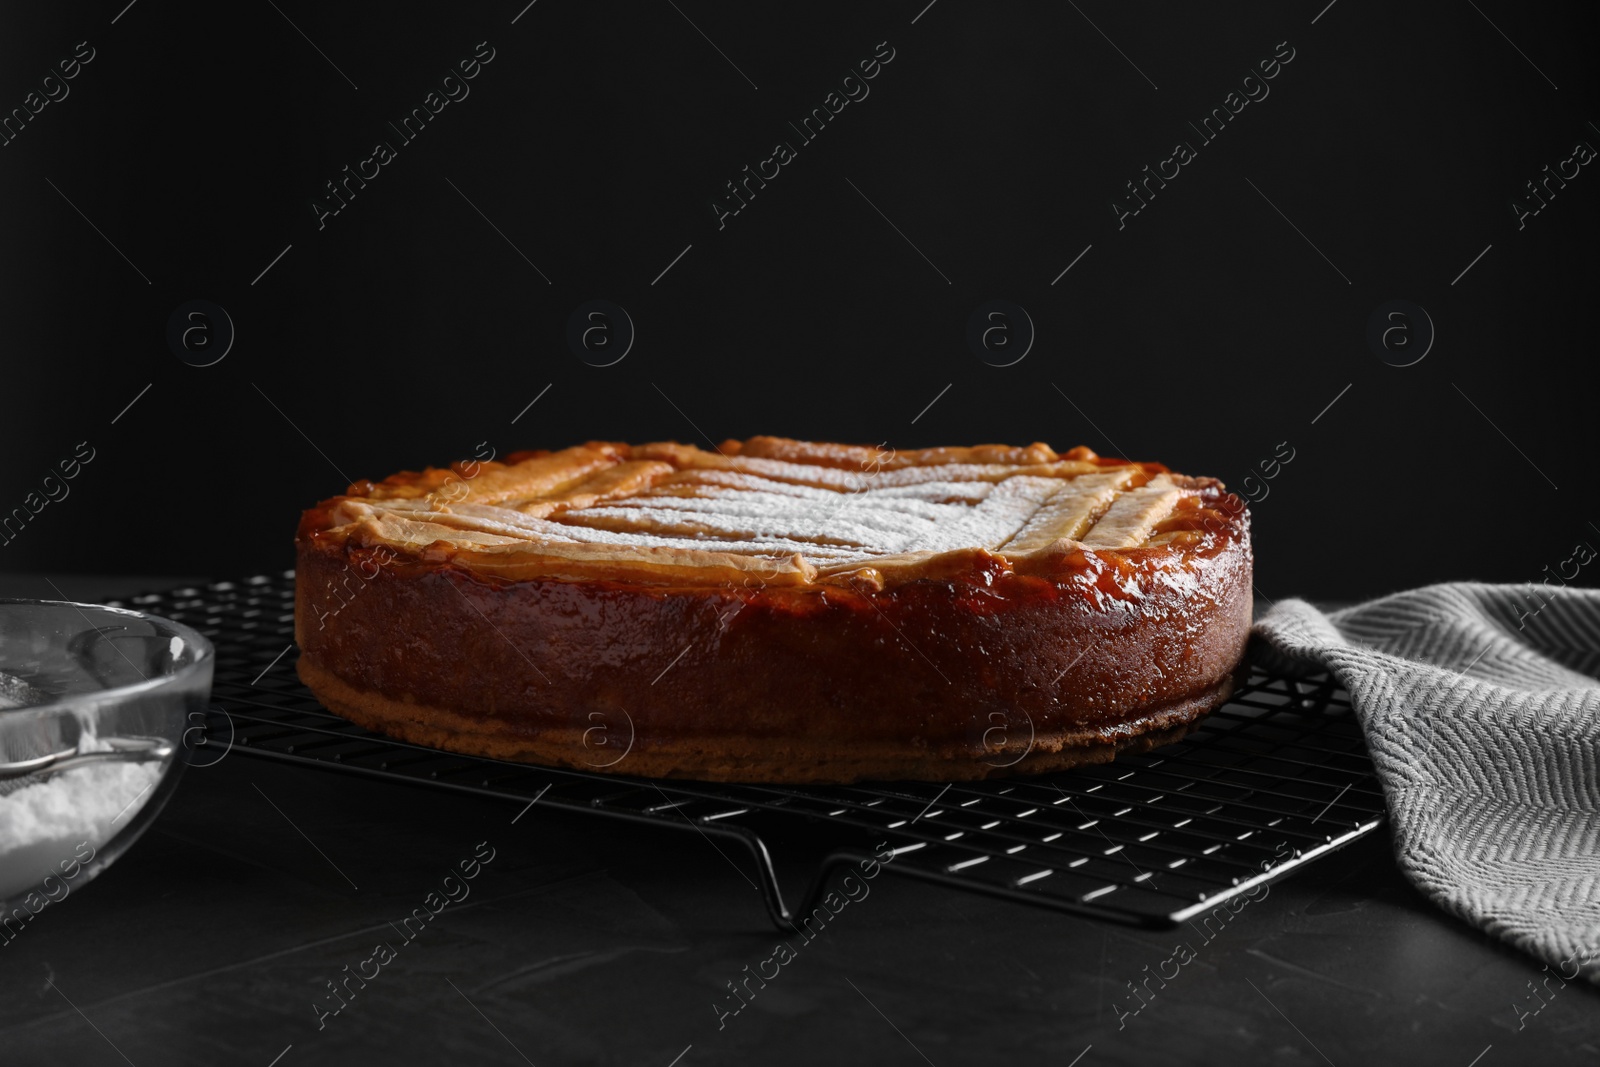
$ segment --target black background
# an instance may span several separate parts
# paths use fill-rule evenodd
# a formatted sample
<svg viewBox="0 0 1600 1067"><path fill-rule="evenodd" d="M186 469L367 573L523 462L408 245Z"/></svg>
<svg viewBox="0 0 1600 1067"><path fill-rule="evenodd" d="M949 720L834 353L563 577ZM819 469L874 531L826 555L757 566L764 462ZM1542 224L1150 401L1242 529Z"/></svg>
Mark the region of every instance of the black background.
<svg viewBox="0 0 1600 1067"><path fill-rule="evenodd" d="M1286 442L1295 459L1256 485L1257 586L1264 595L1350 599L1441 579L1536 580L1600 534L1586 485L1597 176L1585 168L1520 231L1510 201L1581 139L1599 146L1592 38L1573 6L1465 2L1398 6L1355 0L1181 6L910 3L771 7L694 2L458 6L112 3L6 6L0 45L0 109L10 111L85 39L96 56L0 155L4 396L0 510L17 508L82 440L96 451L63 500L48 505L0 549L0 569L233 575L289 565L298 511L349 481L469 456L596 439L705 441L765 433L905 446L988 441L1078 444L1222 478L1236 489ZM895 51L870 86L720 231L710 204L745 164L753 167L881 41ZM495 58L346 208L319 228L310 202L378 140L484 40ZM228 357L205 369L186 365L166 345L167 316L194 298L221 304L238 330ZM628 309L638 340L620 364L593 368L567 348L568 314L596 297ZM1038 336L1025 360L994 368L966 347L968 314L996 297L1026 307ZM1420 364L1391 367L1365 341L1369 314L1396 298L1425 307L1438 337ZM1295 56L1211 145L1188 130L1286 41ZM1199 156L1120 231L1110 201L1183 139Z"/></svg>

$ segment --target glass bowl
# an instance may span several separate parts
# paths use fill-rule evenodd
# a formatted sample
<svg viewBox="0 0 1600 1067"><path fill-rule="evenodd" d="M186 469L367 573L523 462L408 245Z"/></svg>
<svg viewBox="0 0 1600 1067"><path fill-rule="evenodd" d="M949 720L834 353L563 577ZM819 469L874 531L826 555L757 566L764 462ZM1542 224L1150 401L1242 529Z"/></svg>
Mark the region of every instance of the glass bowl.
<svg viewBox="0 0 1600 1067"><path fill-rule="evenodd" d="M207 638L180 623L130 610L70 602L0 599L0 904L0 941L10 942L38 912L86 884L127 849L153 821L175 787L186 761L182 757L186 728L203 721L212 682L215 651Z"/></svg>

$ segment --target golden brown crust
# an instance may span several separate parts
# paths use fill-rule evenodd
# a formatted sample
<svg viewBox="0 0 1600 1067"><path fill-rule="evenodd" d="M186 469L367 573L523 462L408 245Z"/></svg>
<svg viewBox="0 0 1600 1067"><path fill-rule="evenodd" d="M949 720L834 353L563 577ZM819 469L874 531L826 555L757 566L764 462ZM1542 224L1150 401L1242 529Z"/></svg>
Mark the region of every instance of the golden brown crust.
<svg viewBox="0 0 1600 1067"><path fill-rule="evenodd" d="M1168 739L1225 697L1249 631L1252 584L1248 512L1220 483L1037 444L903 452L755 437L708 452L672 443L631 446L607 442L365 482L307 512L300 525L296 618L302 677L328 706L370 727L458 751L630 774L754 781L850 781L865 777L959 779L1055 770ZM608 764L626 734L626 756Z"/></svg>
<svg viewBox="0 0 1600 1067"><path fill-rule="evenodd" d="M1061 455L1040 442L1024 447L992 445L893 452L877 448L758 437L705 450L668 441L636 446L596 441L554 452L518 452L501 461L463 463L361 483L305 513L300 537L367 547L388 546L400 554L503 578L601 579L684 586L747 584L883 586L951 573L982 549L1022 572L1040 573L1036 558L1057 559L1062 540L1107 550L1149 546L1188 505L1204 503L1205 517L1223 537L1237 524L1209 506L1221 497L1219 482L1170 474L1161 464L1104 460L1082 446Z"/></svg>

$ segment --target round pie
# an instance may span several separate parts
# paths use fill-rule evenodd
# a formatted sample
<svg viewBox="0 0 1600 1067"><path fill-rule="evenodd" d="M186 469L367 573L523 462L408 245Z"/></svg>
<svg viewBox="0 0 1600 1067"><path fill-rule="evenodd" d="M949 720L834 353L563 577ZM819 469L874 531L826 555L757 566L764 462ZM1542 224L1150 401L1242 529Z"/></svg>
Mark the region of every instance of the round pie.
<svg viewBox="0 0 1600 1067"><path fill-rule="evenodd" d="M297 536L296 635L301 679L328 708L364 726L418 744L509 760L644 776L754 782L848 782L866 779L961 780L1058 770L1177 740L1231 692L1248 636L1253 598L1248 510L1216 480L1044 445L934 448L912 451L757 437L713 447L598 442L363 481L304 513Z"/></svg>

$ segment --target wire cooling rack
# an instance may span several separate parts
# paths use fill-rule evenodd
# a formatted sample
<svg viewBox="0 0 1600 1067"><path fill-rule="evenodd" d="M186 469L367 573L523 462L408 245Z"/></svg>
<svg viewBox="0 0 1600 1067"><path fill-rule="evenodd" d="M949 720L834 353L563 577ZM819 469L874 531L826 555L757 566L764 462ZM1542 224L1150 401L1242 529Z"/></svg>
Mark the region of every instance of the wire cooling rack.
<svg viewBox="0 0 1600 1067"><path fill-rule="evenodd" d="M1134 925L1165 927L1181 923L1348 843L1381 823L1384 802L1347 696L1326 676L1291 679L1254 670L1238 694L1183 741L1107 764L1038 777L966 783L892 783L845 786L766 786L690 783L545 768L439 752L374 734L324 710L293 673L293 571L113 601L184 622L209 636L218 650L207 740L244 754L494 796L683 830L738 844L750 856L769 915L785 931L809 916L839 866L893 853L884 870L950 887ZM774 856L811 872L796 909L786 905Z"/></svg>

